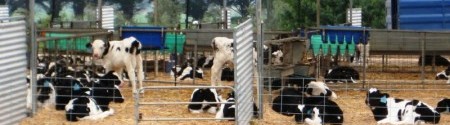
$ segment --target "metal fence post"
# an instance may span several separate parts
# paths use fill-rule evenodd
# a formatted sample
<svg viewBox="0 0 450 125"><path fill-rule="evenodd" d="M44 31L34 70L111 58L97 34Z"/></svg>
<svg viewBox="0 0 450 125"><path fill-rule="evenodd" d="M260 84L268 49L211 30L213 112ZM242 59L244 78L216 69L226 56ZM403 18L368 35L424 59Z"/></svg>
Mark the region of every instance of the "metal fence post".
<svg viewBox="0 0 450 125"><path fill-rule="evenodd" d="M253 89L252 91L253 83L253 78L254 74L253 74L256 69L254 69L255 65L253 64L254 60L253 55L253 27L252 20L248 18L248 20L236 27L233 34L234 43L233 50L235 50L234 55L234 60L233 60L235 68L234 76L235 76L235 90L236 96L235 94L236 102L236 117L235 124L240 125L248 125L252 117L253 107L252 109L253 103ZM258 42L261 46L262 46L262 42ZM262 51L262 47L257 50Z"/></svg>

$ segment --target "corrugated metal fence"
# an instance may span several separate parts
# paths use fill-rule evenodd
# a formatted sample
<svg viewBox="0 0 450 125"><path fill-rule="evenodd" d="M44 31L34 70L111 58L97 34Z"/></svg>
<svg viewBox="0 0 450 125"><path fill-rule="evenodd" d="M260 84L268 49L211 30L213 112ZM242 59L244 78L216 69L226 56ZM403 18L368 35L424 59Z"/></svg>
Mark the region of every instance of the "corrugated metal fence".
<svg viewBox="0 0 450 125"><path fill-rule="evenodd" d="M253 29L252 19L249 19L235 28L235 30L233 34L235 55L234 54L235 74L236 96L236 102L238 102L236 108L237 112L236 123L238 125L248 125L252 117L253 111L252 102L253 104L253 99L252 95L253 93L252 89L253 81Z"/></svg>
<svg viewBox="0 0 450 125"><path fill-rule="evenodd" d="M26 23L23 19L12 21L6 17L0 20L10 20L9 22L0 23L0 78L0 124L3 125L12 124L16 124L22 119L26 117L27 110L26 109L26 97L27 93L26 76L26 68L27 64L26 53L27 49L26 42Z"/></svg>
<svg viewBox="0 0 450 125"><path fill-rule="evenodd" d="M9 10L8 6L0 6L0 18L4 18L9 17Z"/></svg>
<svg viewBox="0 0 450 125"><path fill-rule="evenodd" d="M103 6L102 9L102 28L105 29L110 30L114 30L114 8L111 6Z"/></svg>

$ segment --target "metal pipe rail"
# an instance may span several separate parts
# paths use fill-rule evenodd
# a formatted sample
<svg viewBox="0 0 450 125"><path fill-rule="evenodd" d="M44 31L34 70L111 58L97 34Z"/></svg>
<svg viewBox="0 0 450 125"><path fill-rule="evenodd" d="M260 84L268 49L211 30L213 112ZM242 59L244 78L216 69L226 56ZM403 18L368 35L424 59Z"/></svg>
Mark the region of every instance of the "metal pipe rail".
<svg viewBox="0 0 450 125"><path fill-rule="evenodd" d="M17 16L19 17L6 17L0 18L0 21L4 21L17 20L25 19L25 17L21 16Z"/></svg>
<svg viewBox="0 0 450 125"><path fill-rule="evenodd" d="M180 104L178 105L185 104L236 104L236 102L140 102L140 94L134 94L135 100L135 123L136 125L141 121L171 121L180 120L184 121L197 120L234 120L234 118L219 118L221 119L215 118L152 118L150 119L146 118L142 118L142 117L139 112L139 108L140 106L149 105L165 105L169 104L171 105L175 105ZM148 87L144 87L140 89L138 89L138 93L140 93L144 91L144 90L155 89L161 90L162 89L189 89L206 88L210 88L223 89L227 88L233 90L234 92L234 88L230 86L152 86ZM235 117L237 117L236 114Z"/></svg>
<svg viewBox="0 0 450 125"><path fill-rule="evenodd" d="M101 32L97 33L89 33L77 34L69 36L63 37L53 37L39 38L38 37L36 41L39 42L48 41L55 40L68 39L80 37L95 36L108 35L112 35L112 32Z"/></svg>
<svg viewBox="0 0 450 125"><path fill-rule="evenodd" d="M142 119L142 121L172 121L176 120L181 121L192 121L207 120L234 120L234 118L153 118L149 119Z"/></svg>

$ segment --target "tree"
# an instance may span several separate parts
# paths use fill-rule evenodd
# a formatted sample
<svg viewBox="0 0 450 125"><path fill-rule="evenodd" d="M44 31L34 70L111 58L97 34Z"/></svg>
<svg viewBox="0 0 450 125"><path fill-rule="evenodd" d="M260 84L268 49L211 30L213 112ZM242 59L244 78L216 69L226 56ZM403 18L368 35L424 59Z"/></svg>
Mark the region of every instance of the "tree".
<svg viewBox="0 0 450 125"><path fill-rule="evenodd" d="M158 13L158 16L156 22L154 22L154 24L166 26L176 26L179 22L178 23L181 11L182 12L181 4L176 0L159 0L159 1L155 3L157 4L154 12Z"/></svg>
<svg viewBox="0 0 450 125"><path fill-rule="evenodd" d="M362 22L364 26L370 27L373 28L384 28L386 27L385 22L386 13L385 6L385 1L379 0L359 0L354 2L355 6L362 8L363 14L362 13L363 18Z"/></svg>
<svg viewBox="0 0 450 125"><path fill-rule="evenodd" d="M238 10L236 10L240 13L241 17L242 17L246 18L249 14L250 11L249 10L251 3L255 1L256 0L228 0L228 6L233 5L231 6L235 6Z"/></svg>
<svg viewBox="0 0 450 125"><path fill-rule="evenodd" d="M201 20L203 17L205 12L207 11L209 4L210 1L208 0L186 0L190 2L189 5L190 5L188 9L189 13L189 16L191 16L195 19L193 20Z"/></svg>
<svg viewBox="0 0 450 125"><path fill-rule="evenodd" d="M106 2L116 3L120 5L120 9L119 7L118 9L122 10L124 15L125 19L131 19L134 14L135 3L139 0L103 0Z"/></svg>

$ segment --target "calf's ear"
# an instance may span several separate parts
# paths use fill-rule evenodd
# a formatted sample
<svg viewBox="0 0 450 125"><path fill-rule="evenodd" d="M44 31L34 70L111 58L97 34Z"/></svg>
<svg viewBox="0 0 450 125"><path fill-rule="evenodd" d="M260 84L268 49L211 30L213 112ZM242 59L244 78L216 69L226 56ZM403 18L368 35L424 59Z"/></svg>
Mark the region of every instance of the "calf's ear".
<svg viewBox="0 0 450 125"><path fill-rule="evenodd" d="M91 48L92 46L92 44L91 43L87 43L86 46L86 48Z"/></svg>

